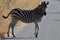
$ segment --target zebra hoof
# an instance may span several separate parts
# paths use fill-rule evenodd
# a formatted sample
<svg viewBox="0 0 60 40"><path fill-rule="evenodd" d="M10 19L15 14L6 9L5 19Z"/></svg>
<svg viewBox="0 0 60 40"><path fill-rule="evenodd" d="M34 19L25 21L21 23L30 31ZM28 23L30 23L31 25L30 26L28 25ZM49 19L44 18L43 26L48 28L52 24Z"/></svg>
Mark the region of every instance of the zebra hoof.
<svg viewBox="0 0 60 40"><path fill-rule="evenodd" d="M14 38L16 37L14 36L13 36Z"/></svg>
<svg viewBox="0 0 60 40"><path fill-rule="evenodd" d="M10 36L8 35L7 35L8 37Z"/></svg>
<svg viewBox="0 0 60 40"><path fill-rule="evenodd" d="M35 37L38 38L38 34L35 34Z"/></svg>
<svg viewBox="0 0 60 40"><path fill-rule="evenodd" d="M35 35L36 38L38 38L38 35Z"/></svg>
<svg viewBox="0 0 60 40"><path fill-rule="evenodd" d="M12 36L15 37L15 35Z"/></svg>
<svg viewBox="0 0 60 40"><path fill-rule="evenodd" d="M7 36L9 37L9 32L7 32Z"/></svg>

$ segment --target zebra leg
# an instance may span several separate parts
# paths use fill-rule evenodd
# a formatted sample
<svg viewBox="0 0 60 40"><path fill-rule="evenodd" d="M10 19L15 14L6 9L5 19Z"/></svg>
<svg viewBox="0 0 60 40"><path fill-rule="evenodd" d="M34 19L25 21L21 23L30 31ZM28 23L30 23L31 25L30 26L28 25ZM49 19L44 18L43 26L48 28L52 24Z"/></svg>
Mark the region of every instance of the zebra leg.
<svg viewBox="0 0 60 40"><path fill-rule="evenodd" d="M9 38L9 33L11 25L10 24L12 23L10 23L8 29L7 35Z"/></svg>
<svg viewBox="0 0 60 40"><path fill-rule="evenodd" d="M38 35L39 27L37 22L35 22L35 36L37 39Z"/></svg>
<svg viewBox="0 0 60 40"><path fill-rule="evenodd" d="M12 27L12 33L13 37L15 37L14 32L14 27Z"/></svg>
<svg viewBox="0 0 60 40"><path fill-rule="evenodd" d="M13 26L12 24L11 30L12 28L12 33L13 37L15 37L14 32L14 27L16 24L18 20L17 19L13 19L12 22Z"/></svg>
<svg viewBox="0 0 60 40"><path fill-rule="evenodd" d="M10 24L9 25L7 35L9 38L9 32L11 27L12 29L12 33L13 37L15 37L14 34L14 30L13 32L14 28L15 24L16 26L17 20L18 19L12 19Z"/></svg>

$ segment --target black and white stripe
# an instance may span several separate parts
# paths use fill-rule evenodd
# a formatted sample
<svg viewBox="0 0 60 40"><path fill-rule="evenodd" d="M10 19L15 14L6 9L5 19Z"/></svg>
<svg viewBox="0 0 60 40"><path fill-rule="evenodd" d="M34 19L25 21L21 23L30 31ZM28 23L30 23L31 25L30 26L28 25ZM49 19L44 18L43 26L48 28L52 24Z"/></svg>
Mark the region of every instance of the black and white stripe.
<svg viewBox="0 0 60 40"><path fill-rule="evenodd" d="M46 9L49 2L46 3L45 1L40 4L42 5L39 5L39 6L32 10L23 10L19 8L12 9L8 15L7 17L3 16L3 18L9 18L8 17L11 13L11 16L12 20L10 24L9 23L8 33L7 33L9 37L9 32L11 26L12 28L12 34L15 38L14 33L14 29L13 31L15 24L16 26L17 21L19 20L23 22L24 23L30 23L34 22L35 24L35 35L37 38L39 27L37 23L41 21L41 17L42 19L43 15L46 15Z"/></svg>
<svg viewBox="0 0 60 40"><path fill-rule="evenodd" d="M28 23L32 21L32 14L33 14L31 10L23 10L19 8L16 8L10 11L12 12L9 13L13 14L15 14L11 16L13 17L13 16L15 17L13 18L18 17L18 19L19 19L23 22ZM18 16L15 16L16 15Z"/></svg>

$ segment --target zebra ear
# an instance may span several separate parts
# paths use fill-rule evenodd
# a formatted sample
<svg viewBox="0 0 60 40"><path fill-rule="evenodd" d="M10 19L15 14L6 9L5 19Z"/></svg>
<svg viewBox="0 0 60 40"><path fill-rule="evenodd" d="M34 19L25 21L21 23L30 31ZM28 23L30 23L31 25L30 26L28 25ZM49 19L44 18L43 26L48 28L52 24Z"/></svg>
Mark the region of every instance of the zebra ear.
<svg viewBox="0 0 60 40"><path fill-rule="evenodd" d="M48 5L49 4L49 0L46 4Z"/></svg>

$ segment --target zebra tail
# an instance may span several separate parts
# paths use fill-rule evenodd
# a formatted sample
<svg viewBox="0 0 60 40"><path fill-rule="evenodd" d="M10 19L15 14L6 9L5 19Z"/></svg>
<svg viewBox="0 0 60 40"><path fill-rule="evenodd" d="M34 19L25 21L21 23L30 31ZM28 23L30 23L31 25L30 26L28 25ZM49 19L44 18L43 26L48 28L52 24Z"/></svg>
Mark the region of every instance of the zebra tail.
<svg viewBox="0 0 60 40"><path fill-rule="evenodd" d="M10 13L6 16L2 15L3 18L6 19L9 17Z"/></svg>

